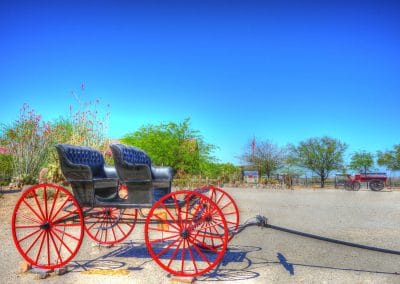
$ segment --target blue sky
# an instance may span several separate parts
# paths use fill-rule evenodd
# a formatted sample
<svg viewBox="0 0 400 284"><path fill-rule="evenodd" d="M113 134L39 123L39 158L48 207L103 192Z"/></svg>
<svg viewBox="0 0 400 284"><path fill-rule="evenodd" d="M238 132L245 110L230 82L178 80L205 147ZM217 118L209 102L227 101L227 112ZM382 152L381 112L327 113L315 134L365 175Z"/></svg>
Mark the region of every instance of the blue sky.
<svg viewBox="0 0 400 284"><path fill-rule="evenodd" d="M85 84L82 100L99 100L112 106L108 133L113 139L136 130L142 125L173 121L178 122L190 116L193 128L198 129L207 141L220 147L214 154L222 161L238 163L236 157L242 153L245 144L255 136L257 140L269 139L282 146L309 138L327 135L341 140L349 145L348 155L359 150L375 151L388 149L400 142L399 120L400 92L400 1L236 1L48 1L0 1L0 94L3 106L0 115L0 122L8 123L15 119L22 104L27 103L49 121L69 112L69 105L75 103L71 91L80 91L81 83Z"/></svg>

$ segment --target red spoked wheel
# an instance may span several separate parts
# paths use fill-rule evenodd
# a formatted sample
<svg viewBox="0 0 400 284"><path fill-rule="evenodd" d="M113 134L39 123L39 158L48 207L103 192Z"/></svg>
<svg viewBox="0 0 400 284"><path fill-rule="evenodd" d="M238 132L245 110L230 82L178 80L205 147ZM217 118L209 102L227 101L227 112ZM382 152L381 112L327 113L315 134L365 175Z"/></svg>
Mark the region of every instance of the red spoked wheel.
<svg viewBox="0 0 400 284"><path fill-rule="evenodd" d="M145 225L145 241L150 254L155 261L165 270L172 274L180 276L197 276L206 273L217 265L221 260L226 250L228 239L228 227L222 212L212 200L202 194L192 191L177 191L169 194L163 197L153 205L148 214ZM207 243L212 243L214 246L208 246Z"/></svg>
<svg viewBox="0 0 400 284"><path fill-rule="evenodd" d="M127 208L128 209L108 208L100 207L102 208L93 208L85 212L85 230L89 237L98 243L104 245L113 245L126 239L133 230L135 226L137 218L137 209ZM125 199L127 198L127 189L125 185L121 185L119 191L120 198Z"/></svg>
<svg viewBox="0 0 400 284"><path fill-rule="evenodd" d="M83 237L83 219L81 210L78 203L69 191L60 186L53 184L40 184L32 187L22 194L15 207L12 218L12 233L14 242L19 252L25 260L35 266L47 269L54 269L65 265L75 256L81 245Z"/></svg>
<svg viewBox="0 0 400 284"><path fill-rule="evenodd" d="M229 232L228 241L229 241L234 237L234 233L237 229L239 225L240 220L239 219L239 211L235 201L229 194L220 188L211 185L209 186L205 186L200 189L204 192L202 193L208 197L217 204L217 205L222 212L226 220L228 227ZM208 244L211 245L213 244Z"/></svg>

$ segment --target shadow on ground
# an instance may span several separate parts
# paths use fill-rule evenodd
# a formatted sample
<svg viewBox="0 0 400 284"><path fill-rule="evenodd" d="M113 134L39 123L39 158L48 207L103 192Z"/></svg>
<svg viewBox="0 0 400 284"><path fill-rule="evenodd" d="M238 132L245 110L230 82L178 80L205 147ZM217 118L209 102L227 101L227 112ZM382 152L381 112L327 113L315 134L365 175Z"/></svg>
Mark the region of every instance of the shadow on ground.
<svg viewBox="0 0 400 284"><path fill-rule="evenodd" d="M339 267L327 266L316 264L294 263L289 260L280 252L276 252L276 258L272 259L260 258L254 255L255 252L261 251L261 247L251 246L230 246L227 250L221 262L212 271L198 277L196 281L235 281L255 279L260 276L260 271L269 266L276 265L281 266L283 271L291 275L295 275L296 267L306 267L331 270L348 271L394 275L400 275L398 272L389 272L359 269L348 267ZM145 264L153 261L144 243L131 241L122 244L118 247L111 247L109 252L94 259L88 260L75 261L70 272L79 272L97 269L113 270L118 269L124 269L132 271L142 270ZM119 258L127 258L144 259L137 266L130 266L129 262L120 261Z"/></svg>

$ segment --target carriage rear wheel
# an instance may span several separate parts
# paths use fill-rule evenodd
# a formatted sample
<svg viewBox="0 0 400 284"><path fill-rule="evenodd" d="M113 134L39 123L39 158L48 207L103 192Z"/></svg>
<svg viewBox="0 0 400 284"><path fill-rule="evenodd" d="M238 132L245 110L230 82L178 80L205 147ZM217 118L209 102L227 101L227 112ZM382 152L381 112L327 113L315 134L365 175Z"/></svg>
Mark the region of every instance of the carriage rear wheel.
<svg viewBox="0 0 400 284"><path fill-rule="evenodd" d="M125 209L113 208L106 208L102 207L100 208L93 208L86 211L85 209L85 230L88 236L99 244L106 245L113 245L126 239L134 229L137 218L137 209L129 208ZM121 184L119 191L119 196L124 199L127 198L127 187Z"/></svg>
<svg viewBox="0 0 400 284"><path fill-rule="evenodd" d="M54 184L40 184L32 187L22 194L15 207L12 218L12 233L14 242L19 252L25 260L35 266L47 269L54 269L65 265L75 256L81 245L83 237L83 219L81 210L78 203L69 191L62 187Z"/></svg>
<svg viewBox="0 0 400 284"><path fill-rule="evenodd" d="M222 212L224 216L227 223L228 229L228 242L234 237L234 233L237 229L239 225L239 211L235 201L227 192L217 187L210 185L212 186L205 186L200 190L207 190L203 194L208 197L213 201L214 201L219 208ZM213 246L213 244L209 242L208 246Z"/></svg>
<svg viewBox="0 0 400 284"><path fill-rule="evenodd" d="M150 254L155 261L165 270L172 274L182 276L197 276L206 273L217 265L221 260L226 250L228 239L228 227L223 214L218 205L209 198L199 193L192 191L178 191L166 195L153 205L148 214L145 225L145 241ZM214 244L208 247L208 243Z"/></svg>
<svg viewBox="0 0 400 284"><path fill-rule="evenodd" d="M384 187L384 182L380 180L372 180L369 182L369 186L371 190L376 191L381 191Z"/></svg>

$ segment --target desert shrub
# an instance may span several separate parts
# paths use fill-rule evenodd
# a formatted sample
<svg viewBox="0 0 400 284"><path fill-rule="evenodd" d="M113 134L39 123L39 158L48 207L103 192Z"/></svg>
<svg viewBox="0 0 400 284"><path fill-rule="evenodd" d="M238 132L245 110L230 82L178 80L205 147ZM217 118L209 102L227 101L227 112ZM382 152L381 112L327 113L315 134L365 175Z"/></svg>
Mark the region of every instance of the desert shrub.
<svg viewBox="0 0 400 284"><path fill-rule="evenodd" d="M19 118L9 125L2 125L0 143L8 149L9 153L12 157L12 176L25 184L27 182L33 182L38 175L41 168L45 163L47 159L51 143L50 134L50 125L47 123L42 121L41 116L39 115L26 104L24 104L21 110Z"/></svg>
<svg viewBox="0 0 400 284"><path fill-rule="evenodd" d="M0 154L0 185L6 185L10 183L12 175L12 156L7 154Z"/></svg>
<svg viewBox="0 0 400 284"><path fill-rule="evenodd" d="M64 180L60 167L57 153L54 146L61 143L65 143L74 145L87 146L94 148L102 152L105 158L107 164L113 164L111 153L109 149L110 141L107 136L108 122L110 114L108 110L109 106L108 104L105 110L101 105L98 99L93 102L87 102L85 103L78 100L78 104L75 108L70 105L70 114L68 118L62 117L52 123L51 124L51 133L52 145L47 166L48 170L47 177L49 181L58 183Z"/></svg>

